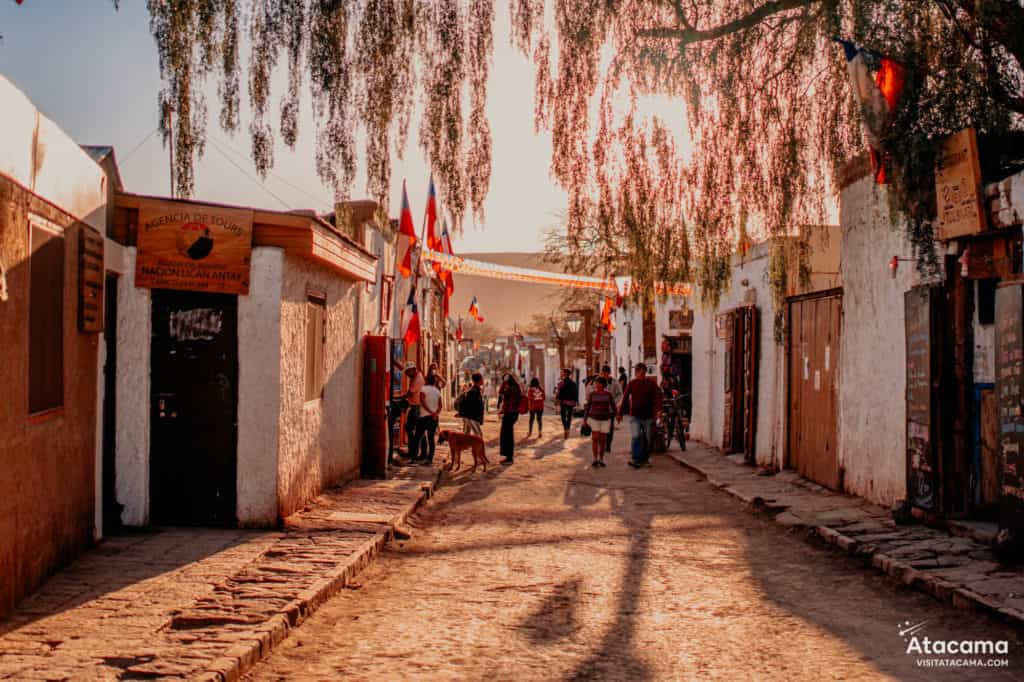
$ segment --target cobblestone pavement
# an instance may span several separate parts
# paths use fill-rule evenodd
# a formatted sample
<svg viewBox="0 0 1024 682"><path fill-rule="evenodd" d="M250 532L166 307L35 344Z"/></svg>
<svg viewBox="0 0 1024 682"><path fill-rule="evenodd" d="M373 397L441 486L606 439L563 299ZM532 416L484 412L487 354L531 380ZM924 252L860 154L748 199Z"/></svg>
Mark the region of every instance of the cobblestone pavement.
<svg viewBox="0 0 1024 682"><path fill-rule="evenodd" d="M634 471L625 465L625 440L621 432L607 469L590 469L588 442L547 437L522 444L514 465L452 476L409 522L415 527L411 540L391 544L357 582L334 597L249 674L252 680L416 679L563 680L723 679L728 680L1023 679L1021 632L996 621L952 609L930 597L907 589L801 531L787 530L766 516L752 514L740 503L668 457L656 457L652 468ZM1009 640L1010 658L1007 668L952 670L918 667L898 629L925 621L921 634L932 639ZM488 450L496 460L493 437Z"/></svg>
<svg viewBox="0 0 1024 682"><path fill-rule="evenodd" d="M772 515L782 525L812 529L828 541L865 560L900 581L959 607L992 612L1008 621L1024 626L1024 566L999 562L990 547L996 524L954 522L950 525L960 536L919 524L897 525L888 510L856 497L836 493L799 478L793 471L765 477L757 468L742 465L742 455L724 457L704 448L690 448L685 454L674 451L671 455L705 475L710 483Z"/></svg>
<svg viewBox="0 0 1024 682"><path fill-rule="evenodd" d="M12 618L0 622L0 679L31 680L196 679L230 679L256 661L321 602L342 588L391 535L392 526L424 495L423 486L434 483L433 470L410 470L398 481L359 481L326 492L305 510L288 518L283 532L172 528L112 537L51 578L38 592L22 602Z"/></svg>

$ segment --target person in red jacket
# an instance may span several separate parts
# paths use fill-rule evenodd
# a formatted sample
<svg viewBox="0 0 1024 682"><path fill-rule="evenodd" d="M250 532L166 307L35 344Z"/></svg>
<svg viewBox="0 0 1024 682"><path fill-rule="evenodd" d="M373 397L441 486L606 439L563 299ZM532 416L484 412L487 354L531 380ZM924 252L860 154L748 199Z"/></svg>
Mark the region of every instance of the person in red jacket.
<svg viewBox="0 0 1024 682"><path fill-rule="evenodd" d="M546 398L546 394L541 386L538 378L534 377L531 381L527 392L528 406L530 418L529 427L527 438L532 436L534 422L536 421L538 432L538 437L542 437L542 417L544 409L544 402Z"/></svg>
<svg viewBox="0 0 1024 682"><path fill-rule="evenodd" d="M655 379L647 376L647 366L642 363L636 363L634 377L627 386L620 405L617 419L620 423L624 415L628 415L632 418L630 423L632 440L630 466L637 468L650 465L649 461L655 420L662 410L662 392Z"/></svg>

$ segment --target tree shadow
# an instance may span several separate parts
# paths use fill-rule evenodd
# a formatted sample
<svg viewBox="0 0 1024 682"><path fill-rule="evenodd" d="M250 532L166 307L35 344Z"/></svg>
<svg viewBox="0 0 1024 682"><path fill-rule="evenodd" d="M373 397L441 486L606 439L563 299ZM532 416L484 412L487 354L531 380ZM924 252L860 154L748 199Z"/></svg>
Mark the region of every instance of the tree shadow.
<svg viewBox="0 0 1024 682"><path fill-rule="evenodd" d="M556 585L552 592L520 626L526 638L537 644L551 643L573 635L579 628L576 612L579 604L582 579L577 577Z"/></svg>

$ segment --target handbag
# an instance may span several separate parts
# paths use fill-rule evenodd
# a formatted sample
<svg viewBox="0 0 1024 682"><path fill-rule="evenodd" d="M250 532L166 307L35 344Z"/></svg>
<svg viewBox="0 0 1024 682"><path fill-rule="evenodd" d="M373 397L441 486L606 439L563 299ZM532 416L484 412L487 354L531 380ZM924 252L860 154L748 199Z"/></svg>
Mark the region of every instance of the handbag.
<svg viewBox="0 0 1024 682"><path fill-rule="evenodd" d="M583 423L580 428L580 432L582 436L587 437L592 435L592 430L591 426L587 423Z"/></svg>

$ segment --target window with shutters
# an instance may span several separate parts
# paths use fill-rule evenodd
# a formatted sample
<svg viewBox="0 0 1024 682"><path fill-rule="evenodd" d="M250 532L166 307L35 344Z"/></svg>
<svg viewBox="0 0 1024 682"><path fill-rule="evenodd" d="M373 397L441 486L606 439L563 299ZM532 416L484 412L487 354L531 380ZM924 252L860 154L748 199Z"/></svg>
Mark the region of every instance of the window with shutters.
<svg viewBox="0 0 1024 682"><path fill-rule="evenodd" d="M64 402L63 389L64 254L65 244L63 232L55 225L51 226L40 220L32 219L31 224L31 238L29 308L29 413L34 414L62 407Z"/></svg>
<svg viewBox="0 0 1024 682"><path fill-rule="evenodd" d="M323 295L309 293L307 297L306 314L306 360L305 383L305 401L314 401L322 398L324 386L324 364L326 345L326 299Z"/></svg>

